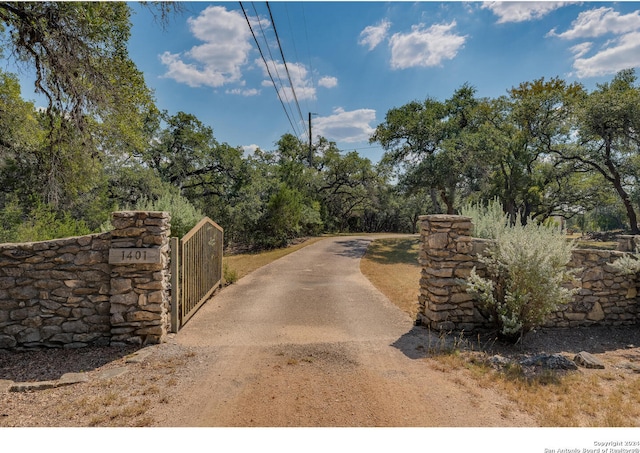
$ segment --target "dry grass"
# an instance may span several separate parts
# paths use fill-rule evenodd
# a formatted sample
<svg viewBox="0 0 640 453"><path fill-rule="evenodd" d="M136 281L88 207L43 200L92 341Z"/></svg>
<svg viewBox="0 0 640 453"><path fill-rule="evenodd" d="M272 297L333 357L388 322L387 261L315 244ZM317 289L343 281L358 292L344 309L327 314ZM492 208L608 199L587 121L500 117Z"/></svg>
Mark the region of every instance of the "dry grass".
<svg viewBox="0 0 640 453"><path fill-rule="evenodd" d="M372 242L360 264L361 271L374 285L380 291L399 307L413 318L417 315L418 305L419 284L421 269L418 263L419 238L417 237L403 238L379 239Z"/></svg>
<svg viewBox="0 0 640 453"><path fill-rule="evenodd" d="M612 366L604 370L586 369L565 374L550 371L531 377L518 365L509 366L499 371L487 364L481 347L471 348L476 352L466 352L461 342L456 348L444 348L437 354L430 354L429 361L434 369L444 372L461 371L476 382L478 388L493 388L504 394L521 409L534 416L540 426L557 427L621 427L640 426L640 374ZM413 238L377 239L370 246L361 264L362 273L396 305L412 316L416 313L420 273L420 267L417 262L418 254L418 239Z"/></svg>
<svg viewBox="0 0 640 453"><path fill-rule="evenodd" d="M563 375L549 371L533 379L525 378L517 369L504 374L491 369L479 379L487 380L499 388L522 409L536 417L541 426L554 427L629 427L638 426L640 422L640 377L620 372L613 375L609 371L595 370L586 370Z"/></svg>

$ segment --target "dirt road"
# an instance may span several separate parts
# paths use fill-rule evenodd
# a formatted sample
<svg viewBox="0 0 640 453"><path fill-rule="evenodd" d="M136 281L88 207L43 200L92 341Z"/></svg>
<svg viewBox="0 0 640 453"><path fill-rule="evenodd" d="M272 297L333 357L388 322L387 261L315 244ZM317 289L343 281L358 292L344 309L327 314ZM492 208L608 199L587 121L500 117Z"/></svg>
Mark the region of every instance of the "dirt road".
<svg viewBox="0 0 640 453"><path fill-rule="evenodd" d="M424 338L416 334L411 319L391 303L360 273L359 262L371 238L344 237L327 239L302 249L258 270L224 290L205 305L173 340L194 350L204 362L203 370L180 403L158 409L154 416L160 426L256 426L351 427L394 426L450 427L469 426L534 426L533 421L494 391L479 388L459 371L437 370L416 352L425 349Z"/></svg>

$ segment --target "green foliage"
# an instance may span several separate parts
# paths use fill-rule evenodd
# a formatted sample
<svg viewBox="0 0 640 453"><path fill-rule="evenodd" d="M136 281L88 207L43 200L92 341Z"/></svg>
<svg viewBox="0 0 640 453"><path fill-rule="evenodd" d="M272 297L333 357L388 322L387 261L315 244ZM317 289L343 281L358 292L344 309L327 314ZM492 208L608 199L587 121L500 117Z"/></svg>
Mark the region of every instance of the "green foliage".
<svg viewBox="0 0 640 453"><path fill-rule="evenodd" d="M301 224L301 232L306 235L315 236L319 235L322 231L323 225L324 225L321 216L321 205L319 201L314 201L309 204L304 204L302 208L300 224Z"/></svg>
<svg viewBox="0 0 640 453"><path fill-rule="evenodd" d="M637 274L640 270L640 256L637 252L632 254L626 254L614 261L612 265L618 272L624 275L632 275Z"/></svg>
<svg viewBox="0 0 640 453"><path fill-rule="evenodd" d="M445 204L447 213L452 214L458 193L469 173L474 171L480 161L473 158L475 149L470 138L479 125L476 121L479 100L475 98L476 89L465 83L448 99L443 102L428 98L422 103L413 101L401 107L392 109L387 112L384 123L378 125L370 139L370 143L377 142L386 150L383 160L385 165L402 166L406 169L401 181L412 190L423 188L433 191L434 208L440 212L440 201Z"/></svg>
<svg viewBox="0 0 640 453"><path fill-rule="evenodd" d="M236 270L231 268L226 261L223 265L223 276L224 284L226 285L230 285L235 283L238 279L238 274Z"/></svg>
<svg viewBox="0 0 640 453"><path fill-rule="evenodd" d="M0 238L1 242L31 242L85 235L92 233L84 221L75 219L67 212L61 212L46 204L38 204L25 216L16 203L9 203L0 213L0 218L3 228Z"/></svg>
<svg viewBox="0 0 640 453"><path fill-rule="evenodd" d="M169 192L164 194L155 200L141 199L135 206L135 210L152 211L165 211L171 213L171 235L177 237L183 237L205 216L200 212L185 198L178 193L174 192Z"/></svg>
<svg viewBox="0 0 640 453"><path fill-rule="evenodd" d="M474 228L473 233L474 237L488 239L495 239L504 226L508 221L497 198L493 198L486 206L478 202L470 202L461 207L460 212L462 216L471 217Z"/></svg>
<svg viewBox="0 0 640 453"><path fill-rule="evenodd" d="M263 234L259 241L264 248L273 248L286 246L291 239L297 236L300 231L303 211L302 196L297 190L289 188L283 183L276 193L272 195L268 202L266 212L261 230Z"/></svg>
<svg viewBox="0 0 640 453"><path fill-rule="evenodd" d="M570 301L576 289L568 289L564 284L573 279L573 273L566 268L575 245L566 239L566 235L560 229L537 224L531 220L524 225L518 222L513 226L508 226L507 218L503 217L494 229L496 238L494 243L479 257L479 261L486 266L486 277L480 276L474 267L469 278L467 291L475 296L481 303L481 310L494 323L503 337L512 341L517 341L526 333L543 324L547 316L559 306Z"/></svg>

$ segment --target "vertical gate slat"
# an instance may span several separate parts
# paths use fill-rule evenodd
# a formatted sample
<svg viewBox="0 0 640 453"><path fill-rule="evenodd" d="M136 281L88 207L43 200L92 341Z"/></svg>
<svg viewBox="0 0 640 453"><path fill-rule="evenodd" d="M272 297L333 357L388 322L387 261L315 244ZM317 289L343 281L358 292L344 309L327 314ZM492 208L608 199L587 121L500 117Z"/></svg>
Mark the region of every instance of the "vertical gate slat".
<svg viewBox="0 0 640 453"><path fill-rule="evenodd" d="M175 289L180 306L178 311L180 318L177 322L177 329L184 325L187 321L221 284L222 280L223 234L223 229L210 219L205 217L188 233L179 242L180 255L179 264L179 277L174 280L179 283L179 288Z"/></svg>

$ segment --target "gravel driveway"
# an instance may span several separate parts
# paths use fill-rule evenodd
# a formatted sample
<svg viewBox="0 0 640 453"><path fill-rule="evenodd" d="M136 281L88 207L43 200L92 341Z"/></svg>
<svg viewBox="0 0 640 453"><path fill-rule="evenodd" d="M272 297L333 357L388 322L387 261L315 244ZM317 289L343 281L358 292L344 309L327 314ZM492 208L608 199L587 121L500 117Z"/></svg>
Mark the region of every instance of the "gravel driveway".
<svg viewBox="0 0 640 453"><path fill-rule="evenodd" d="M502 397L489 389L479 389L453 372L449 375L435 370L423 361L415 359L415 351L425 347L423 337L413 336L413 321L389 301L359 271L359 262L372 238L364 237L338 237L324 240L295 252L260 269L227 288L205 305L174 339L177 343L207 358L206 366L182 400L153 413L157 424L165 426L521 426L533 423L527 416L518 412Z"/></svg>

